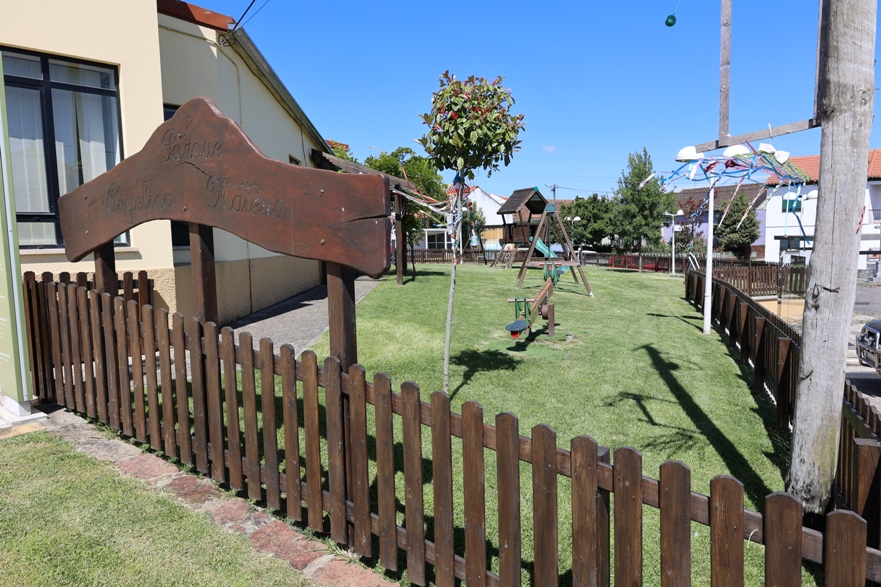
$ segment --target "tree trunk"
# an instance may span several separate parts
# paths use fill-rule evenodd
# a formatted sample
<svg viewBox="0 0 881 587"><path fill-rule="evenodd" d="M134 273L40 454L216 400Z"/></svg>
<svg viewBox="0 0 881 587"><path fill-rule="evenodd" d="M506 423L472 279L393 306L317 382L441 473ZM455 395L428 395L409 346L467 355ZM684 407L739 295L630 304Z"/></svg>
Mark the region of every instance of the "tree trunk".
<svg viewBox="0 0 881 587"><path fill-rule="evenodd" d="M457 265L459 261L457 253L457 249L462 246L461 238L462 236L462 203L465 177L464 170L460 169L459 174L460 181L456 199L454 219L459 218L454 244L447 315L446 325L444 357L443 376L443 391L449 395L449 368L451 339L452 319Z"/></svg>
<svg viewBox="0 0 881 587"><path fill-rule="evenodd" d="M847 345L854 301L860 236L857 230L866 192L868 149L873 115L876 0L824 0L821 17L819 84L817 110L822 126L820 171L816 226L806 295L788 491L802 502L807 513L822 513L830 496L837 460Z"/></svg>

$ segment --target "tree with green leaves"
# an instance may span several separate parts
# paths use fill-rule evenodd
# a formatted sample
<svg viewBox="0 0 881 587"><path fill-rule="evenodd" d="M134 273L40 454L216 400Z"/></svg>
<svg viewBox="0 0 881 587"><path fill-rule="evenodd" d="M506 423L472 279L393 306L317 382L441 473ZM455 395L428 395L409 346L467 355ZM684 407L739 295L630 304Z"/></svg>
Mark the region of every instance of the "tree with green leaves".
<svg viewBox="0 0 881 587"><path fill-rule="evenodd" d="M335 156L351 162L358 163L358 161L354 156L348 144L342 143L338 141L327 139L326 142L331 148Z"/></svg>
<svg viewBox="0 0 881 587"><path fill-rule="evenodd" d="M643 248L647 243L655 244L659 241L664 220L664 213L673 210L675 195L670 192L664 192L657 178L646 181L654 173L651 157L644 147L642 151L628 155L628 165L619 178L617 192L618 206L615 231L623 250L638 251L640 272L643 266Z"/></svg>
<svg viewBox="0 0 881 587"><path fill-rule="evenodd" d="M430 130L419 140L439 170L456 170L459 188L452 211L457 223L448 305L444 363L444 391L449 393L449 355L456 270L462 248L462 205L465 180L474 178L474 172L479 169L487 170L487 178L502 165L508 165L514 152L520 148L519 132L524 128L523 114L514 115L510 111L515 103L510 91L502 85L503 77L493 79L471 76L461 81L447 71L440 76L439 89L433 93L431 110L420 117Z"/></svg>
<svg viewBox="0 0 881 587"><path fill-rule="evenodd" d="M755 209L751 207L751 203L745 195L741 193L736 195L730 204L723 220L715 229L714 235L719 244L727 251L731 251L741 257L749 257L750 245L758 239L760 234L760 227Z"/></svg>
<svg viewBox="0 0 881 587"><path fill-rule="evenodd" d="M447 197L444 182L433 161L428 157L417 155L414 150L408 147L400 147L391 152L381 151L378 156L371 155L365 159L364 165L371 168L393 176L409 180L415 190L437 201L444 201ZM412 251L422 236L422 230L431 222L432 214L427 208L407 199L403 206L402 228L403 234L399 246L408 246L414 266L413 271L415 276L415 256Z"/></svg>
<svg viewBox="0 0 881 587"><path fill-rule="evenodd" d="M574 201L563 203L561 207L561 212L567 232L575 245L583 244L594 249L600 248L604 239L612 237L614 233L615 201L602 197L596 193L586 198L577 196Z"/></svg>

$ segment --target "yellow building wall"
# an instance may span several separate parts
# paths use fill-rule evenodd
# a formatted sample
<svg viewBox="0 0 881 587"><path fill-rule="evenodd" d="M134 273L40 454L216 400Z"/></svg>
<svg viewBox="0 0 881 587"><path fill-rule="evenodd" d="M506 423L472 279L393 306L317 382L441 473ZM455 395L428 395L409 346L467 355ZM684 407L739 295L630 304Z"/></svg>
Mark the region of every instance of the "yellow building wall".
<svg viewBox="0 0 881 587"><path fill-rule="evenodd" d="M25 2L3 2L0 45L113 65L118 67L123 155L130 155L140 150L152 132L163 120L156 4L148 1L120 0L29 0ZM156 279L155 270L164 268L171 283L162 283L156 300L159 307L174 306L173 300L167 297L175 288L169 222L154 222L135 227L130 234L131 247L116 248L116 264L118 272L146 270ZM22 270L37 272L91 272L95 268L91 255L76 264L68 262L62 249L21 250Z"/></svg>
<svg viewBox="0 0 881 587"><path fill-rule="evenodd" d="M206 96L212 99L224 115L234 120L266 156L286 162L291 156L312 167L309 153L320 146L284 108L261 79L256 76L238 53L228 45L219 31L160 14L158 19L164 104L179 106L194 96ZM318 262L280 256L219 229L214 229L219 319L222 324L283 300L318 284L320 279ZM177 307L185 312L192 308L191 277L189 251L177 248L174 252L177 289Z"/></svg>

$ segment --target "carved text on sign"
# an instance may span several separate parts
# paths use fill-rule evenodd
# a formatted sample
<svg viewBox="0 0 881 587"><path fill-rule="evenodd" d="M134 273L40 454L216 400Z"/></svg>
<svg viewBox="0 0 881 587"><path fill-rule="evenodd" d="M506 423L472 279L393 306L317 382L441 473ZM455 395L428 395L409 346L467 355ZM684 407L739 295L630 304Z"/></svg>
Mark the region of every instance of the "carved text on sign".
<svg viewBox="0 0 881 587"><path fill-rule="evenodd" d="M274 217L280 219L285 217L282 203L280 199L263 198L251 192L259 188L259 184L245 182L234 186L232 195L229 189L229 177L210 176L206 186L208 194L216 192L215 200L208 204L208 208L214 210L223 210L241 213L249 213L256 216Z"/></svg>
<svg viewBox="0 0 881 587"><path fill-rule="evenodd" d="M198 141L191 138L171 127L163 134L162 145L164 152L163 161L176 161L174 162L218 158L222 156L223 141Z"/></svg>
<svg viewBox="0 0 881 587"><path fill-rule="evenodd" d="M133 224L134 212L170 209L174 202L173 194L168 193L164 194L156 193L147 186L146 181L143 186L143 193L138 196L121 196L118 192L118 187L116 183L111 184L107 191L106 202L108 215L118 214L127 215L129 224Z"/></svg>

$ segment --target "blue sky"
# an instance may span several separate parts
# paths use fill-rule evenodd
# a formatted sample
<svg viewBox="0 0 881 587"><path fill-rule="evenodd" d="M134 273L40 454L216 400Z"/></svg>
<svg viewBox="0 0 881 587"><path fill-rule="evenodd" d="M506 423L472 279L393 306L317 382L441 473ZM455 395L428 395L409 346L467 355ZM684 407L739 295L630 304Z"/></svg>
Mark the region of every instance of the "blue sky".
<svg viewBox="0 0 881 587"><path fill-rule="evenodd" d="M514 112L526 115L521 148L510 165L488 178L481 172L474 182L490 192L506 196L519 187L537 186L550 197L549 184L559 184L558 199L614 191L629 154L646 147L657 171L675 169L674 157L682 146L715 140L718 127L719 45L720 2L716 0L680 0L678 8L675 0L613 0L606 2L357 2L292 2L288 0L256 0L243 26L324 137L348 143L358 160L405 145L425 154L413 140L426 132L419 115L429 110L431 94L438 86L438 75L447 69L461 78L471 75L488 77L503 76L516 101ZM817 28L817 1L733 0L730 133L740 134L812 117ZM816 129L770 140L775 147L800 155L819 154L820 130ZM239 19L250 0L195 0L201 6ZM873 129L871 148L881 147L881 129ZM663 21L676 8L677 24L669 29Z"/></svg>

